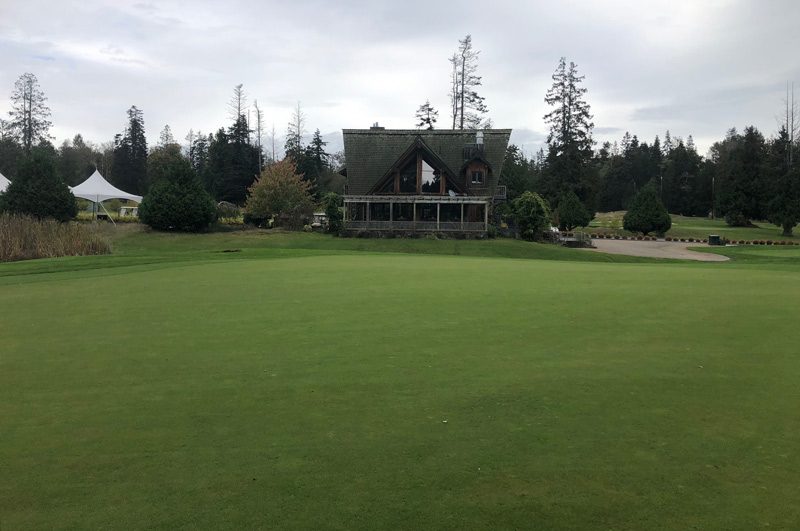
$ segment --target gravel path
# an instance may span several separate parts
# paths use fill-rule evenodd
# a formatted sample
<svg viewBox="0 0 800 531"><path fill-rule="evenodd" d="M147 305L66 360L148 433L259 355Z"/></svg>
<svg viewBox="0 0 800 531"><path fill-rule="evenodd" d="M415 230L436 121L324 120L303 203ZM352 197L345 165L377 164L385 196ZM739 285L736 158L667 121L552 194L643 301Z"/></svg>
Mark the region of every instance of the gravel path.
<svg viewBox="0 0 800 531"><path fill-rule="evenodd" d="M596 248L587 250L606 253L662 258L682 259L704 261L728 261L728 257L720 255L701 252L689 251L687 247L698 247L703 246L707 244L694 242L641 241L623 240L594 239L593 243Z"/></svg>

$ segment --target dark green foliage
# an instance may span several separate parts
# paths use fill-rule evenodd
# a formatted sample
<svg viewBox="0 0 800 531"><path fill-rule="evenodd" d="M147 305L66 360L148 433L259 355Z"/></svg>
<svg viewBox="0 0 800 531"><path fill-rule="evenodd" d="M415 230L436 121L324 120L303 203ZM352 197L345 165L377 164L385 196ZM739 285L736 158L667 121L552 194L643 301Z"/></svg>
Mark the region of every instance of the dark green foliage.
<svg viewBox="0 0 800 531"><path fill-rule="evenodd" d="M18 163L24 156L24 150L21 144L9 135L0 140L0 173L13 181Z"/></svg>
<svg viewBox="0 0 800 531"><path fill-rule="evenodd" d="M127 112L128 116L128 124L124 132L115 137L114 159L110 178L115 186L129 193L140 195L146 193L147 177L147 166L148 150L144 127L143 112L133 105Z"/></svg>
<svg viewBox="0 0 800 531"><path fill-rule="evenodd" d="M91 176L98 164L102 158L102 154L86 144L80 134L76 134L72 140L65 140L62 144L58 151L57 165L59 174L64 181L70 186L75 186L81 183Z"/></svg>
<svg viewBox="0 0 800 531"><path fill-rule="evenodd" d="M169 169L175 161L185 160L180 145L176 143L171 143L164 145L160 145L152 149L148 156L147 163L147 179L150 186L161 181L169 178Z"/></svg>
<svg viewBox="0 0 800 531"><path fill-rule="evenodd" d="M512 201L526 191L531 191L533 188L533 182L530 164L525 159L521 151L517 146L512 144L507 147L500 177L500 184L506 186L506 196L508 201Z"/></svg>
<svg viewBox="0 0 800 531"><path fill-rule="evenodd" d="M564 193L571 191L575 192L589 211L595 212L600 182L597 169L592 163L594 142L592 138L593 123L589 105L584 99L587 89L580 86L585 76L577 75L577 66L573 62L567 67L566 60L562 56L556 71L552 77L553 84L546 94L545 100L548 105L554 106L553 110L543 117L550 127L548 139L547 165L538 189L548 201L556 203Z"/></svg>
<svg viewBox="0 0 800 531"><path fill-rule="evenodd" d="M772 223L781 227L783 236L792 236L794 227L800 220L800 167L794 162L797 147L792 145L786 128L781 128L778 137L771 142L765 170L772 184L771 197L766 207L768 220Z"/></svg>
<svg viewBox="0 0 800 531"><path fill-rule="evenodd" d="M207 188L211 189L217 200L226 201L240 205L246 201L248 188L259 173L259 149L249 143L250 132L244 115L239 118L227 132L220 129L210 143L208 150L208 165L207 176L205 180ZM199 163L202 148L200 144L197 155Z"/></svg>
<svg viewBox="0 0 800 531"><path fill-rule="evenodd" d="M335 235L340 235L343 228L343 218L341 209L342 203L342 196L334 192L330 192L323 197L324 210L328 219L328 231Z"/></svg>
<svg viewBox="0 0 800 531"><path fill-rule="evenodd" d="M528 241L537 241L541 236L542 232L548 228L550 224L550 210L546 200L537 194L529 191L526 191L519 197L512 202L513 215L513 219L522 238Z"/></svg>
<svg viewBox="0 0 800 531"><path fill-rule="evenodd" d="M745 219L745 224L736 220L737 225L745 225L754 219L764 219L766 212L768 183L763 172L767 154L767 144L762 134L754 126L746 127L744 135L738 134L735 128L730 130L724 140L713 145L711 149L711 158L716 166L715 179L718 192L717 197L720 214L731 220Z"/></svg>
<svg viewBox="0 0 800 531"><path fill-rule="evenodd" d="M642 188L631 201L628 210L623 219L623 229L636 233L648 234L654 232L661 235L670 229L672 221L670 216L659 198L652 181Z"/></svg>
<svg viewBox="0 0 800 531"><path fill-rule="evenodd" d="M140 221L157 230L170 230L186 232L196 232L202 230L216 220L216 205L213 199L205 190L188 162L182 158L171 161L164 174L164 178L153 185L138 208Z"/></svg>
<svg viewBox="0 0 800 531"><path fill-rule="evenodd" d="M572 191L561 197L557 210L558 221L560 229L570 231L577 227L586 227L593 217L586 209L579 199Z"/></svg>
<svg viewBox="0 0 800 531"><path fill-rule="evenodd" d="M34 148L31 154L20 161L17 168L15 177L4 193L0 194L0 211L6 211L12 214L26 214L40 219L51 218L60 221L68 221L77 215L77 201L63 180L58 176L54 159L46 150Z"/></svg>

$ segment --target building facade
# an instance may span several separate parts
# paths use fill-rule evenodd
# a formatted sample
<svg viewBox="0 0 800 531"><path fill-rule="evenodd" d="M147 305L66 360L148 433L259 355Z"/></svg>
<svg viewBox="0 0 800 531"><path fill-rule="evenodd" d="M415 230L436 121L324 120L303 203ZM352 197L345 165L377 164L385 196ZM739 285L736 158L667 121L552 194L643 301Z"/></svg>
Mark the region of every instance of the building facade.
<svg viewBox="0 0 800 531"><path fill-rule="evenodd" d="M389 130L376 126L365 130L343 130L346 166L342 171L347 179L344 201L344 221L346 231L457 232L481 234L487 232L489 211L493 202L505 199L505 190L498 182L511 130Z"/></svg>

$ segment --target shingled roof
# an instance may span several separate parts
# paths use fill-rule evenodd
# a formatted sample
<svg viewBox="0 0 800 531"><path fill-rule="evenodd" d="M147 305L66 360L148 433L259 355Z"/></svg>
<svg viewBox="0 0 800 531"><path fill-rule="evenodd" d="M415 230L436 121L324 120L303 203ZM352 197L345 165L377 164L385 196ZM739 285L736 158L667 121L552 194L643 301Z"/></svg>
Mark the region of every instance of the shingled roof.
<svg viewBox="0 0 800 531"><path fill-rule="evenodd" d="M463 148L467 145L475 145L477 130L426 130L344 129L343 134L347 175L348 193L356 195L366 194L419 136L432 151L438 155L454 174L458 175L463 163ZM511 131L510 129L483 130L484 155L493 170L486 187L492 191L499 177Z"/></svg>

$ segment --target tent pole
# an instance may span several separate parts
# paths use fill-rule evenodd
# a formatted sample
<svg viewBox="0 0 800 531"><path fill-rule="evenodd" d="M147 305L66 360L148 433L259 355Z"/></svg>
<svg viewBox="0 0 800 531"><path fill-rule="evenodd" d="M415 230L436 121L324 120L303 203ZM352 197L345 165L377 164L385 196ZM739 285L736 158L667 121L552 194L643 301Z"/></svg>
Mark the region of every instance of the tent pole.
<svg viewBox="0 0 800 531"><path fill-rule="evenodd" d="M102 203L99 203L108 216L108 218L116 227L116 224L110 214Z"/></svg>

